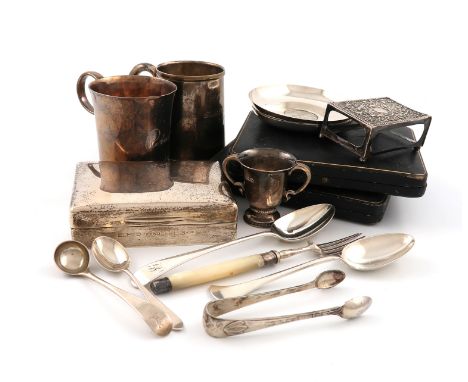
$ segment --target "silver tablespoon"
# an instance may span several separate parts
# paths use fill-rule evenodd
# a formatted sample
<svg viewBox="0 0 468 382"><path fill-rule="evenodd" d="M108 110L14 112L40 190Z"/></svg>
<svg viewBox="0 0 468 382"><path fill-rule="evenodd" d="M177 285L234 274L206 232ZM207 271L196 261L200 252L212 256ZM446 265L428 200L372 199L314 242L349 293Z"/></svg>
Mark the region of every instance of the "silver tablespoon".
<svg viewBox="0 0 468 382"><path fill-rule="evenodd" d="M280 218L274 222L269 231L263 231L250 235L225 243L208 247L202 249L152 262L144 266L135 272L135 276L141 283L146 285L178 266L184 263L216 250L220 249L252 239L262 237L271 236L284 241L290 242L304 240L316 233L327 225L333 217L335 212L334 206L329 204L318 204L296 210Z"/></svg>
<svg viewBox="0 0 468 382"><path fill-rule="evenodd" d="M326 256L303 263L266 276L237 284L224 286L216 285L209 286L209 290L214 297L218 299L245 295L259 288L265 284L301 270L325 262L340 259L354 270L363 271L369 271L381 268L389 264L405 254L414 246L414 238L408 234L392 233L363 238L345 246L340 255L336 256Z"/></svg>
<svg viewBox="0 0 468 382"><path fill-rule="evenodd" d="M135 309L154 333L160 336L168 335L172 328L172 324L167 315L156 307L145 300L113 285L96 276L88 270L89 262L89 253L86 247L82 243L75 241L65 241L56 248L54 255L55 262L59 269L68 274L74 276L80 276L88 278L94 281L108 289L124 300L130 306Z"/></svg>
<svg viewBox="0 0 468 382"><path fill-rule="evenodd" d="M92 244L92 252L100 265L111 272L123 272L127 274L135 285L143 292L149 303L166 313L172 322L172 329L177 330L183 329L183 322L178 316L167 307L145 287L143 286L129 269L130 263L130 257L124 246L119 242L112 238L104 236L100 236L95 239Z"/></svg>

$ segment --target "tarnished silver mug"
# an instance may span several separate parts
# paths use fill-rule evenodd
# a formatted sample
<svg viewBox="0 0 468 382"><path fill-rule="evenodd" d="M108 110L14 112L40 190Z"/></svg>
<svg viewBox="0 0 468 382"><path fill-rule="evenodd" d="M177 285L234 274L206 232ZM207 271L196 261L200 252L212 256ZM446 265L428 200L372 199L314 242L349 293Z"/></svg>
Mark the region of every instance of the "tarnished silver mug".
<svg viewBox="0 0 468 382"><path fill-rule="evenodd" d="M95 115L99 149L101 189L108 192L144 192L165 190L171 187L169 161L172 104L176 90L176 85L164 79L131 75L125 75L105 77L96 72L88 71L80 76L77 83L77 90L79 101L88 112ZM88 86L93 103L86 96L86 80L89 76L95 79Z"/></svg>
<svg viewBox="0 0 468 382"><path fill-rule="evenodd" d="M209 159L224 147L224 68L217 64L200 61L173 61L160 64L156 68L153 64L144 63L138 64L131 70L130 74L138 74L142 72L148 72L153 75L170 81L177 85L172 114L171 139L170 144L171 158L181 160L205 160Z"/></svg>

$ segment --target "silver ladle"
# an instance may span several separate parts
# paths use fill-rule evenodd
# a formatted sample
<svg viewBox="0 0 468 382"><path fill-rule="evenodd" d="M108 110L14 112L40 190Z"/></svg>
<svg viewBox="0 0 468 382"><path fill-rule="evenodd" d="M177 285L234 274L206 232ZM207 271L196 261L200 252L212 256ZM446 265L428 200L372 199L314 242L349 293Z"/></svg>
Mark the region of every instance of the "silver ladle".
<svg viewBox="0 0 468 382"><path fill-rule="evenodd" d="M91 249L98 263L104 268L112 272L124 272L129 276L131 280L142 292L150 303L158 309L163 311L172 320L172 330L179 330L183 329L183 322L178 316L167 307L152 293L145 287L143 286L129 269L130 263L130 257L124 246L119 242L110 237L102 236L97 238L93 241Z"/></svg>
<svg viewBox="0 0 468 382"><path fill-rule="evenodd" d="M144 266L135 272L135 276L142 284L146 285L171 270L184 263L216 250L220 249L256 238L270 236L288 242L298 241L306 239L320 230L328 224L334 216L335 210L334 206L329 204L319 204L296 210L280 218L274 222L269 231L263 231L234 240L229 242L207 247L202 249L152 262Z"/></svg>
<svg viewBox="0 0 468 382"><path fill-rule="evenodd" d="M393 234L384 234L371 237L367 237L346 245L339 256L326 256L312 260L303 263L271 274L263 277L240 283L226 286L216 285L209 286L210 293L217 299L227 298L246 295L253 291L270 282L304 269L315 265L334 260L341 260L353 269L360 271L369 271L381 268L391 263L409 251L414 246L414 239L411 235L395 233Z"/></svg>
<svg viewBox="0 0 468 382"><path fill-rule="evenodd" d="M168 316L161 310L147 301L109 283L98 277L88 270L89 262L89 253L86 247L82 243L75 241L65 241L56 248L54 255L55 262L59 269L68 274L74 276L80 276L88 278L94 281L108 289L121 298L139 314L154 333L160 336L168 335L172 328L172 323Z"/></svg>
<svg viewBox="0 0 468 382"><path fill-rule="evenodd" d="M278 297L314 288L324 289L331 288L340 283L345 278L345 274L340 271L333 270L323 272L314 280L305 284L277 290L261 293L212 301L205 306L203 318L205 330L210 336L218 338L237 335L291 322L328 315L337 315L343 318L348 319L356 318L366 311L371 304L371 298L366 296L356 297L347 301L341 306L309 312L279 316L237 320L218 318L220 316L247 306Z"/></svg>

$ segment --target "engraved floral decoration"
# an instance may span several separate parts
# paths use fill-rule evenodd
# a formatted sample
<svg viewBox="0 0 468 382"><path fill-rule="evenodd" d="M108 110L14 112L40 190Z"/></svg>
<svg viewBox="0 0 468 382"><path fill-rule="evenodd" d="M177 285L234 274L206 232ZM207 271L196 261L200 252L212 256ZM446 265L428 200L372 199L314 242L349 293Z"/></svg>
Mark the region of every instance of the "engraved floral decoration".
<svg viewBox="0 0 468 382"><path fill-rule="evenodd" d="M248 326L245 321L233 321L225 326L223 330L226 335L231 336L241 334L245 332L248 328Z"/></svg>
<svg viewBox="0 0 468 382"><path fill-rule="evenodd" d="M333 107L350 117L370 127L376 127L407 123L411 124L418 121L422 121L428 117L427 115L416 111L409 108L389 98L385 97L386 98L379 98L336 102L332 103Z"/></svg>

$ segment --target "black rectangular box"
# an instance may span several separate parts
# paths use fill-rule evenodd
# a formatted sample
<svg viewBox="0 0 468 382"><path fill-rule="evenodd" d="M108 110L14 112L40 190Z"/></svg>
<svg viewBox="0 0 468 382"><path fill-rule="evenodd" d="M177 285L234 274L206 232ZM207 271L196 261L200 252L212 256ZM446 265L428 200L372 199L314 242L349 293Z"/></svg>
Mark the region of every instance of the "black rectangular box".
<svg viewBox="0 0 468 382"><path fill-rule="evenodd" d="M419 197L423 195L426 189L427 173L420 151L412 149L404 149L387 153L379 154L369 158L367 162L363 163L353 154L335 143L323 138L319 138L317 134L289 131L271 126L261 121L254 112L250 112L238 136L230 146L229 153L238 153L251 148L271 147L280 149L295 155L298 160L308 165L312 172L311 185L315 185L350 190L354 190L409 197ZM400 136L412 137L412 130L403 126L398 132ZM384 132L379 140L384 149L386 141ZM349 134L356 134L352 129ZM390 145L391 136L387 140Z"/></svg>

